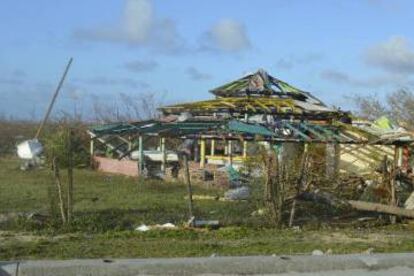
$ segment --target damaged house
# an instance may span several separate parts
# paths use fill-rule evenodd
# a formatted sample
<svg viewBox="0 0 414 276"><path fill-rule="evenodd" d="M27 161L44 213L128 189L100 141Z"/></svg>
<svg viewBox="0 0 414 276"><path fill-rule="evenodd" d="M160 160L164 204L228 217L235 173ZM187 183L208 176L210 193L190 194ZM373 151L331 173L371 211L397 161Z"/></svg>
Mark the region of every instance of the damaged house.
<svg viewBox="0 0 414 276"><path fill-rule="evenodd" d="M317 145L323 156L326 176L331 177L340 172L366 174L381 162L385 155L406 170L409 169L410 147L414 137L404 130L395 126L386 118L381 118L375 122L355 120L350 113L331 108L310 93L296 88L285 82L272 76L262 69L254 73L211 90L214 98L210 100L185 103L161 107L162 116L158 119L136 122L123 122L94 126L89 129L91 140L91 154L98 170L135 176L150 172L165 176L176 176L175 165L178 161L177 150L180 146L169 141L180 139L190 149L191 157L190 167L192 175L209 173L214 180L220 173L219 168L228 165L236 168L241 167L252 156L257 155L257 144L276 150L280 162L289 162L306 150L309 145Z"/></svg>

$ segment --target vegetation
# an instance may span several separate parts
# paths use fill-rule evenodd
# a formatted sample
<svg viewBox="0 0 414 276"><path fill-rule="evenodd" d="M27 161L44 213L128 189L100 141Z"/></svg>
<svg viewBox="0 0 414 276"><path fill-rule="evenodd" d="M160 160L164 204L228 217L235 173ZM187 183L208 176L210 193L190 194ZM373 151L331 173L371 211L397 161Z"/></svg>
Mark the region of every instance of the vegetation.
<svg viewBox="0 0 414 276"><path fill-rule="evenodd" d="M331 219L324 222L324 218L331 214L322 206L309 213L307 205L297 210L297 223L304 217L312 219L306 224L300 224L300 228L276 229L267 224L263 216L254 215L262 206L255 200L240 202L230 202L211 199L195 200L195 214L201 219L218 219L223 227L219 229L190 229L184 226L188 216L185 185L178 183L167 183L160 181L145 181L127 177L108 175L84 169L75 169L74 174L74 218L70 225L62 226L58 218L50 208L53 197L48 196L48 190L53 184L52 172L47 168L26 172L18 170L19 160L12 158L1 158L0 165L0 259L75 258L110 257L162 257L228 255L275 254L308 253L315 249L326 251L330 249L335 253L361 252L373 247L376 252L410 251L414 249L414 241L411 224L405 225L372 227L368 222L359 225L349 224L345 227ZM151 230L147 232L140 232L133 229L140 225L162 224L170 221L179 227L174 230ZM223 195L223 191L217 188L205 188L195 185L194 194L214 197ZM26 215L33 212L46 215L45 219L28 219ZM62 170L62 179L66 176ZM8 216L14 219L4 219Z"/></svg>

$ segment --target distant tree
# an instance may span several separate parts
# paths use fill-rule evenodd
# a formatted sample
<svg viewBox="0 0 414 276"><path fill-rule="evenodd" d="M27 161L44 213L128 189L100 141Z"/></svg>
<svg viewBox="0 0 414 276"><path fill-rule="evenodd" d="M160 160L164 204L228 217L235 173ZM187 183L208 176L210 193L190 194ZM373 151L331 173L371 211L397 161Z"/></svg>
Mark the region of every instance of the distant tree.
<svg viewBox="0 0 414 276"><path fill-rule="evenodd" d="M157 118L160 115L157 109L162 105L162 97L161 97L154 93L143 93L133 96L122 93L119 96L121 101L108 104L102 103L98 101L95 101L93 109L96 121L103 122L129 121L133 121L151 119Z"/></svg>
<svg viewBox="0 0 414 276"><path fill-rule="evenodd" d="M385 101L381 101L376 95L364 96L356 96L352 98L353 101L356 106L356 114L361 117L370 120L374 120L381 116L387 116L400 125L412 130L414 129L414 93L408 89L400 89L387 94Z"/></svg>
<svg viewBox="0 0 414 276"><path fill-rule="evenodd" d="M379 100L377 96L373 95L367 96L363 96L357 95L359 96L354 96L352 99L354 103L356 106L356 114L360 117L370 120L374 120L379 117L384 115L388 115L387 113L387 109L384 103L383 103Z"/></svg>

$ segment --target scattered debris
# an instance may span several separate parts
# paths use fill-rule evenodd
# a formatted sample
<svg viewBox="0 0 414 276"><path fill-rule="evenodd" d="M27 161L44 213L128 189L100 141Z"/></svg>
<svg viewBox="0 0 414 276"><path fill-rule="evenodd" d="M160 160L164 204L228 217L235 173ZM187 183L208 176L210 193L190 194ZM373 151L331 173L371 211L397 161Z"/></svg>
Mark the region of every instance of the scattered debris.
<svg viewBox="0 0 414 276"><path fill-rule="evenodd" d="M324 252L320 250L316 249L314 250L313 250L311 255L316 256L320 256L324 255Z"/></svg>
<svg viewBox="0 0 414 276"><path fill-rule="evenodd" d="M369 248L361 253L365 254L368 254L369 255L374 253L374 248L370 247L372 248Z"/></svg>
<svg viewBox="0 0 414 276"><path fill-rule="evenodd" d="M160 228L164 228L169 229L176 228L176 226L174 224L170 223L165 223L165 224L158 226L155 227Z"/></svg>
<svg viewBox="0 0 414 276"><path fill-rule="evenodd" d="M144 224L142 224L142 225L136 228L135 230L142 232L145 232L150 230L152 228Z"/></svg>
<svg viewBox="0 0 414 276"><path fill-rule="evenodd" d="M155 229L176 229L177 227L177 226L171 223L164 223L166 224L158 225L160 224L152 225L148 226L148 225L143 224L136 228L134 229L137 231L144 232Z"/></svg>
<svg viewBox="0 0 414 276"><path fill-rule="evenodd" d="M217 229L220 225L218 220L194 220L193 226L196 227L207 227L215 229Z"/></svg>
<svg viewBox="0 0 414 276"><path fill-rule="evenodd" d="M261 209L256 210L251 213L252 216L262 216L266 214L267 212L267 210L263 208L259 208Z"/></svg>
<svg viewBox="0 0 414 276"><path fill-rule="evenodd" d="M248 186L244 186L242 187L228 190L224 195L225 199L230 200L247 200L250 196L250 188L246 187Z"/></svg>

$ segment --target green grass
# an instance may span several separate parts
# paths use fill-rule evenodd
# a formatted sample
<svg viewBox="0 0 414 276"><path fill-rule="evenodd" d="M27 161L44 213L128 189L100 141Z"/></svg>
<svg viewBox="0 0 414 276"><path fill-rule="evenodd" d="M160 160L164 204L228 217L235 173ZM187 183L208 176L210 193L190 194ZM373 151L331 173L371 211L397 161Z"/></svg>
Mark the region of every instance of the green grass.
<svg viewBox="0 0 414 276"><path fill-rule="evenodd" d="M134 178L108 175L84 169L75 171L74 210L74 221L70 227L61 227L58 218L50 219L40 225L20 217L8 223L0 224L0 259L83 258L110 257L165 257L225 255L285 254L308 253L315 249L326 250L330 249L335 253L350 253L361 252L372 247L377 252L413 251L414 247L414 238L411 225L372 227L365 225L361 228L338 228L327 222L323 223L321 218L316 225L302 225L300 232L289 229L276 230L271 228L264 217L256 217L249 215L261 205L255 200L243 202L226 202L214 200L195 200L195 212L198 217L204 219L218 219L223 226L218 230L206 229L188 229L183 226L188 219L186 188L183 184L158 181L139 181ZM48 188L54 187L51 173L47 168L23 173L19 168L19 160L12 158L0 158L0 214L35 212L50 214L50 202L57 199L48 196ZM141 224L162 224L170 221L180 227L176 230L152 230L144 233L133 230ZM194 193L200 195L223 195L223 190L195 185ZM305 206L297 212L303 216L309 216L303 209L309 209ZM64 170L61 177L65 179Z"/></svg>

